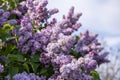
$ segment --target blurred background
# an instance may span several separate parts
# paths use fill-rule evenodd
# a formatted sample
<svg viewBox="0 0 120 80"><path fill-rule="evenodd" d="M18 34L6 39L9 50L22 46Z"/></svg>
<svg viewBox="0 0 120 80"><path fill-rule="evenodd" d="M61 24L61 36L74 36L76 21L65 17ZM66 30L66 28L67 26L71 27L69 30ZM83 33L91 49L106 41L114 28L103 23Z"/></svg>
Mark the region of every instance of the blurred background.
<svg viewBox="0 0 120 80"><path fill-rule="evenodd" d="M79 22L83 23L82 24L82 26L77 33L74 34L79 34L80 32L84 32L85 30L89 30L91 32L99 34L99 36L98 38L102 43L106 50L107 50L111 53L110 54L108 57L111 61L110 63L104 64L97 69L101 76L102 80L120 80L120 0L47 0L49 1L48 8L57 8L59 9L59 13L52 17L55 17L59 19L60 21L62 18L63 14L67 14L68 11L71 6L74 6L75 8L75 12L81 12L83 14L80 19Z"/></svg>

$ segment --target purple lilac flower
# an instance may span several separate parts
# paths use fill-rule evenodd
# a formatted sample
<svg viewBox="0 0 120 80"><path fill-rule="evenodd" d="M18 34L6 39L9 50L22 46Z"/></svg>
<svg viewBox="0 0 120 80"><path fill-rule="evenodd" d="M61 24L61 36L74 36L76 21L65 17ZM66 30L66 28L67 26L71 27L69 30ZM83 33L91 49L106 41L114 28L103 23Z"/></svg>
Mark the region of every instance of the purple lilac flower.
<svg viewBox="0 0 120 80"><path fill-rule="evenodd" d="M83 34L81 34L80 38L75 46L74 50L81 56L84 55L88 58L91 58L97 61L98 65L99 64L106 62L108 62L110 61L105 58L107 56L108 52L106 52L102 54L101 53L101 52L103 49L102 45L98 42L97 38L97 34L92 34L88 32L90 31L87 31Z"/></svg>
<svg viewBox="0 0 120 80"><path fill-rule="evenodd" d="M10 14L11 16L11 11L4 11L4 10L0 8L0 27L1 27L6 23L10 23L8 24L14 25L18 24L18 21L15 19L10 20L12 19L9 20Z"/></svg>
<svg viewBox="0 0 120 80"><path fill-rule="evenodd" d="M74 80L79 79L77 80L82 79L82 71L78 69L75 65L76 64L66 64L68 65L63 65L60 69L61 76L65 79L70 80Z"/></svg>
<svg viewBox="0 0 120 80"><path fill-rule="evenodd" d="M75 58L73 56L67 55L60 55L58 56L54 59L52 61L53 64L56 64L53 66L58 65L59 65L60 68L61 66L69 63Z"/></svg>
<svg viewBox="0 0 120 80"><path fill-rule="evenodd" d="M4 71L4 67L1 63L0 65L0 73L1 73Z"/></svg>
<svg viewBox="0 0 120 80"><path fill-rule="evenodd" d="M17 23L17 20L9 20L6 22L12 25L17 25L18 21Z"/></svg>
<svg viewBox="0 0 120 80"><path fill-rule="evenodd" d="M32 32L33 30L32 25L30 21L28 16L24 16L21 22L21 28L19 29L18 36L20 36L18 40L18 46L22 51L23 52L27 53L29 51L30 47L26 44L25 44L31 37L32 39Z"/></svg>
<svg viewBox="0 0 120 80"><path fill-rule="evenodd" d="M10 12L5 12L1 15L5 18L8 19L10 16Z"/></svg>
<svg viewBox="0 0 120 80"><path fill-rule="evenodd" d="M97 61L98 65L103 64L101 63L106 63L111 62L106 58L109 53L108 52L104 52L100 54L97 54L93 52L92 52L88 54L84 57L91 58Z"/></svg>
<svg viewBox="0 0 120 80"><path fill-rule="evenodd" d="M88 72L95 69L97 65L97 62L96 61L89 58L84 58L80 57L82 58L77 59L79 60L73 59L72 62L67 64L68 65L62 65L64 66L60 67L60 73L62 78L72 80L82 80L80 79L86 80L90 80L93 78L89 75L91 74L87 74L90 73ZM84 72L82 69L80 68L84 68Z"/></svg>
<svg viewBox="0 0 120 80"><path fill-rule="evenodd" d="M4 12L4 10L2 9L0 9L0 17Z"/></svg>
<svg viewBox="0 0 120 80"><path fill-rule="evenodd" d="M45 57L45 54L48 59L49 62L49 59L55 59L56 58L58 54L69 54L70 49L72 48L74 43L75 43L75 39L71 36L64 36L64 35L56 42L57 41L49 43L46 48L45 51L48 53L43 53L42 55L41 53L40 62L41 60L42 59L42 61L46 61L44 60L43 59L47 59L46 58L42 58L42 57L43 54L44 54Z"/></svg>
<svg viewBox="0 0 120 80"><path fill-rule="evenodd" d="M81 34L80 38L75 46L75 49L74 49L77 53L81 54L86 52L87 53L92 50L98 50L96 48L98 47L96 46L101 46L100 43L99 44L96 38L98 36L95 34L89 34L89 32L87 31L83 34ZM100 49L102 48L100 47L99 47Z"/></svg>
<svg viewBox="0 0 120 80"><path fill-rule="evenodd" d="M13 76L13 80L46 80L46 77L44 76L38 77L40 76L38 76L33 73L27 74L29 73L24 72L23 73L19 73Z"/></svg>
<svg viewBox="0 0 120 80"><path fill-rule="evenodd" d="M41 63L43 63L47 68L51 63L51 57L47 54L49 53L41 53L40 58L39 59Z"/></svg>
<svg viewBox="0 0 120 80"><path fill-rule="evenodd" d="M59 37L60 37L57 42L53 42L49 43L46 49L49 53L50 52L58 54L62 53L63 54L68 54L70 50L73 46L73 45L75 42L75 38L71 36L66 36L62 34L60 34Z"/></svg>
<svg viewBox="0 0 120 80"><path fill-rule="evenodd" d="M48 21L48 20L51 16L52 15L58 12L58 9L55 9L47 10L46 5L47 7L48 1L46 0L37 0L31 1L33 0L27 0L27 4L26 5L28 9L28 13L30 16L30 20L31 18L32 22L33 20L36 25L36 27L41 27L39 26L43 23L45 23L49 24Z"/></svg>
<svg viewBox="0 0 120 80"><path fill-rule="evenodd" d="M40 62L46 64L50 62L52 62L52 64L54 64L55 66L55 64L60 66L61 65L65 63L67 63L74 57L70 56L66 56L68 55L70 50L73 46L73 45L75 42L75 38L71 36L66 36L62 35L64 36L60 35L63 37L59 37L60 39L56 42L52 42L48 44L45 51L47 52L41 54L40 58ZM66 55L63 55L64 54Z"/></svg>

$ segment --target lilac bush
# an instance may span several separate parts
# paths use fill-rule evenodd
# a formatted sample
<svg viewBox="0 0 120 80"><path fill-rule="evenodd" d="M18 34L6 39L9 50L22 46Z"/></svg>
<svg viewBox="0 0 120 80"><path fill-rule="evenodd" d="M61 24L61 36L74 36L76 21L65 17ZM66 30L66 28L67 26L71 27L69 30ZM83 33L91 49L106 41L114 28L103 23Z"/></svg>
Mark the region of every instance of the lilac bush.
<svg viewBox="0 0 120 80"><path fill-rule="evenodd" d="M103 63L109 62L109 61L106 57L108 54L108 52L103 52L103 48L101 44L96 37L99 36L88 31L85 31L85 33L81 33L80 36L71 35L81 27L81 23L77 22L82 14L80 13L75 14L74 11L74 7L71 7L67 15L63 15L62 21L58 22L57 21L56 17L51 20L48 20L52 17L51 16L57 13L58 13L58 9L54 8L55 9L49 9L48 11L47 7L48 1L46 0L31 0L15 1L16 5L11 5L11 2L8 0L6 4L6 1L4 4L0 10L0 34L1 32L0 38L4 43L4 44L0 50L0 62L0 78L4 80L6 77L4 76L10 76L8 80L10 79L17 80L100 80L98 72L95 69ZM5 4L10 6L5 9L1 9L4 8ZM17 17L13 18L13 15ZM4 55L4 60L3 58Z"/></svg>

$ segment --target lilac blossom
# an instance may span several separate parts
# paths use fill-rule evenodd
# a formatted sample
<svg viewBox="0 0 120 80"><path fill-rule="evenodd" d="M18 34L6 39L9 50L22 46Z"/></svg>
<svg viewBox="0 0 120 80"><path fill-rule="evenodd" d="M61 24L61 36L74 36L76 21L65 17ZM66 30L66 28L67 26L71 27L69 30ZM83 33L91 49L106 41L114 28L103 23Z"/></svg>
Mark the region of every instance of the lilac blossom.
<svg viewBox="0 0 120 80"><path fill-rule="evenodd" d="M92 78L89 74L85 74L87 73L81 70L83 69L80 68L84 67L83 68L87 66L91 69L93 69L93 67L91 67L87 64L91 62L88 61L84 58L79 58L78 60L74 59L73 58L72 62L67 64L68 65L62 65L64 66L60 67L60 74L63 79L72 80L82 80L80 79L85 80L91 80ZM93 64L90 66L94 66L95 65L96 67L97 64ZM86 68L85 70L87 70Z"/></svg>
<svg viewBox="0 0 120 80"><path fill-rule="evenodd" d="M13 76L13 80L46 80L46 77L44 76L38 77L40 76L38 76L33 73L27 74L29 73L24 72L23 73L19 73Z"/></svg>
<svg viewBox="0 0 120 80"><path fill-rule="evenodd" d="M0 62L0 72L1 74L4 70L4 67Z"/></svg>
<svg viewBox="0 0 120 80"><path fill-rule="evenodd" d="M67 38L67 35L68 35L72 34L73 31L78 29L81 25L78 23L76 23L79 18L81 14L79 14L73 15L75 14L71 13L73 16L73 17L71 17L67 18L67 17L62 20L64 21L61 21L61 22L57 24L56 22L52 24L55 24L51 26L48 25L47 28L42 29L41 31L39 30L35 33L34 34L33 27L35 26L31 26L32 24L30 17L23 17L23 19L21 21L21 27L19 31L20 35L21 35L18 42L20 43L18 45L20 49L24 43L27 43L28 46L30 43L28 45L28 42L32 40L32 41L36 41L34 43L38 42L37 43L37 45L33 44L31 48L31 50L35 49L34 52L35 53L37 51L47 51L45 52L49 51L47 49L49 48L46 48L50 46L48 45L52 46L53 43L53 45L56 44L56 47L64 46L58 49L64 52L61 53L65 53L68 54L70 49L72 48L71 44L72 46L75 42L75 40L72 36L71 39L67 42L67 40L66 41L65 43L64 41L65 41L64 39L68 39ZM28 3L30 3L26 6L30 6L32 10L32 8L33 4L28 0ZM63 36L66 35L66 37L64 37L63 40L63 43L61 38L61 40L58 39L62 36ZM74 20L72 19L76 19L74 21L76 22L71 22ZM63 32L63 30L65 30L66 28L66 31ZM66 34L66 33L70 33L70 34ZM70 18L71 20L68 19ZM42 45L41 47L39 46ZM74 11L73 9L72 11ZM70 15L69 13L68 15ZM75 18L74 16L75 16L76 16ZM70 24L72 25L69 25ZM72 29L72 32L71 31Z"/></svg>
<svg viewBox="0 0 120 80"><path fill-rule="evenodd" d="M99 35L95 34L88 33L90 32L88 31L87 31L83 34L81 34L80 38L75 46L74 50L81 56L85 55L87 58L91 58L97 61L98 65L99 64L106 62L109 62L109 60L105 58L108 54L108 52L102 52L102 55L101 52L103 49L102 45L98 42L97 37Z"/></svg>
<svg viewBox="0 0 120 80"><path fill-rule="evenodd" d="M58 9L55 9L47 10L46 5L47 7L48 1L46 0L37 0L31 1L33 0L29 0L25 1L28 3L26 5L28 9L28 13L29 15L31 20L34 21L34 22L36 26L36 27L40 27L42 23L48 24L48 20L51 16L52 15L58 12Z"/></svg>
<svg viewBox="0 0 120 80"><path fill-rule="evenodd" d="M18 23L17 19L11 19L13 20L9 19L9 18L11 14L11 12L9 11L4 11L4 10L0 8L0 27L1 27L6 23L10 23L8 24L14 25L18 24Z"/></svg>
<svg viewBox="0 0 120 80"><path fill-rule="evenodd" d="M50 52L58 54L62 53L63 54L68 54L70 50L73 46L75 42L75 38L71 36L65 36L61 34L58 36L60 36L59 40L56 42L52 42L48 44L46 49L49 53Z"/></svg>

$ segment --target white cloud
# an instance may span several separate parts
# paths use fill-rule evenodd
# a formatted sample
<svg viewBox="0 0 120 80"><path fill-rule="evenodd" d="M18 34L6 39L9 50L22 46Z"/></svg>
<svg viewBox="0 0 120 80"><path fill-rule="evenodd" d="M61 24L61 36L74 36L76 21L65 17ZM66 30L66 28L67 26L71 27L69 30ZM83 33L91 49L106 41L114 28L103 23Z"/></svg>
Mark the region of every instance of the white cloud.
<svg viewBox="0 0 120 80"><path fill-rule="evenodd" d="M120 37L107 37L103 39L107 42L107 45L111 47L114 46L119 46L120 47L119 43L120 45Z"/></svg>

